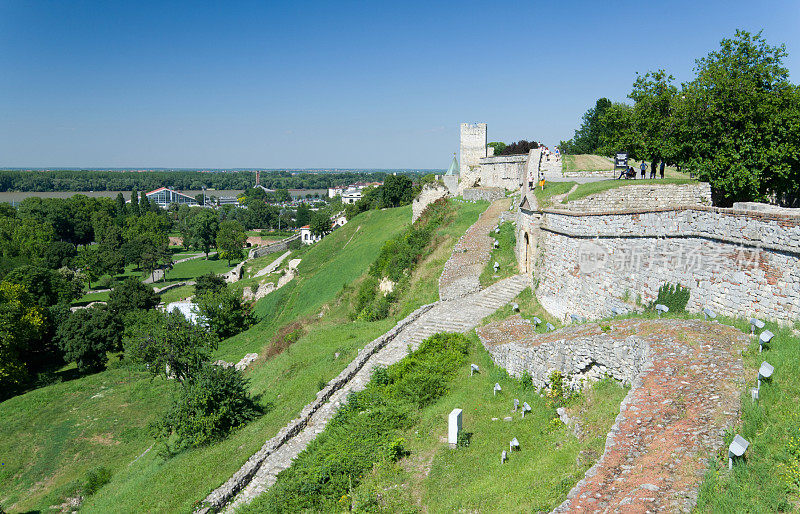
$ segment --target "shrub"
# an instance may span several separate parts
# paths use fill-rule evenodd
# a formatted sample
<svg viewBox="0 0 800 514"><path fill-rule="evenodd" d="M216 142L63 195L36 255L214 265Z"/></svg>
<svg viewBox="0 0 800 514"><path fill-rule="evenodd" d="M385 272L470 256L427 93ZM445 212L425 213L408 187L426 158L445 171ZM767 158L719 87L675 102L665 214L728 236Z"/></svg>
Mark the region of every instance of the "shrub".
<svg viewBox="0 0 800 514"><path fill-rule="evenodd" d="M83 493L87 496L95 494L98 490L111 481L112 472L108 468L102 467L98 467L87 471L83 485Z"/></svg>
<svg viewBox="0 0 800 514"><path fill-rule="evenodd" d="M206 322L213 333L221 340L235 335L247 329L257 322L250 305L244 303L237 293L225 287L214 293L207 293L197 298L196 303L199 316Z"/></svg>
<svg viewBox="0 0 800 514"><path fill-rule="evenodd" d="M469 447L470 443L471 443L472 433L467 432L462 430L458 433L456 446L459 448L464 448Z"/></svg>
<svg viewBox="0 0 800 514"><path fill-rule="evenodd" d="M209 293L215 293L226 288L226 284L225 279L209 271L209 274L202 275L196 279L195 287L195 295L199 297Z"/></svg>
<svg viewBox="0 0 800 514"><path fill-rule="evenodd" d="M656 304L662 304L668 307L671 313L677 313L684 312L690 298L690 289L677 284L673 285L665 282L659 289L658 295L656 300L650 304L649 309L654 309Z"/></svg>
<svg viewBox="0 0 800 514"><path fill-rule="evenodd" d="M171 407L164 417L152 426L155 437L163 442L168 456L186 448L195 447L222 439L232 430L245 424L259 415L263 411L250 396L247 389L247 381L241 372L232 367L227 368L205 363L200 370L180 387Z"/></svg>
<svg viewBox="0 0 800 514"><path fill-rule="evenodd" d="M154 293L151 287L142 283L135 277L128 277L113 289L109 296L108 307L114 314L120 317L135 310L146 310L154 308L160 301L159 296Z"/></svg>
<svg viewBox="0 0 800 514"><path fill-rule="evenodd" d="M392 461L395 462L411 453L405 448L405 439L401 437L396 439L390 443L387 449L387 458Z"/></svg>

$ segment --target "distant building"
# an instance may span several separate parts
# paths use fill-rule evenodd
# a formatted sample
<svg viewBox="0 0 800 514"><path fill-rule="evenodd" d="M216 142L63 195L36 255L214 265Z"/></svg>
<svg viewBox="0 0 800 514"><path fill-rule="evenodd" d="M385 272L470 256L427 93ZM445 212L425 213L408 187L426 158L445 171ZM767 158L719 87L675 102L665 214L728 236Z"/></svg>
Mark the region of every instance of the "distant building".
<svg viewBox="0 0 800 514"><path fill-rule="evenodd" d="M317 242L322 239L322 235L314 235L311 230L310 225L307 225L300 228L300 239L303 244L309 245Z"/></svg>
<svg viewBox="0 0 800 514"><path fill-rule="evenodd" d="M343 214L339 214L341 215L337 215L332 218L333 228L336 228L344 225L347 223L347 219L345 215Z"/></svg>
<svg viewBox="0 0 800 514"><path fill-rule="evenodd" d="M362 189L359 187L353 186L355 187L350 187L341 194L342 199L342 203L347 204L353 204L362 198Z"/></svg>
<svg viewBox="0 0 800 514"><path fill-rule="evenodd" d="M330 198L334 198L335 196L339 196L348 188L341 186L336 186L338 187L328 188L328 197Z"/></svg>
<svg viewBox="0 0 800 514"><path fill-rule="evenodd" d="M196 199L190 196L168 188L162 187L147 193L145 197L154 202L160 207L165 209L172 204L199 205Z"/></svg>
<svg viewBox="0 0 800 514"><path fill-rule="evenodd" d="M218 206L229 205L239 206L239 201L237 197L219 197L217 200L217 204Z"/></svg>

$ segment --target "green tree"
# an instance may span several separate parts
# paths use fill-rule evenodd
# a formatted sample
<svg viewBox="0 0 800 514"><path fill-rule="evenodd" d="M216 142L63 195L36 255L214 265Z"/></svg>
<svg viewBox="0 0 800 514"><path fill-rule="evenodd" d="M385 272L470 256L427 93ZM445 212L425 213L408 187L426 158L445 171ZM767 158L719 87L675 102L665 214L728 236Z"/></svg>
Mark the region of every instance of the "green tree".
<svg viewBox="0 0 800 514"><path fill-rule="evenodd" d="M572 154L590 154L597 153L600 146L601 138L606 134L606 128L603 122L603 117L608 109L613 103L606 98L601 98L596 101L595 106L587 110L583 115L581 127L575 131L574 138L565 144L561 143L560 149L565 150Z"/></svg>
<svg viewBox="0 0 800 514"><path fill-rule="evenodd" d="M244 258L242 249L246 241L246 236L244 228L238 221L232 220L228 220L220 223L218 232L216 238L216 245L221 257L227 259L229 267L232 260Z"/></svg>
<svg viewBox="0 0 800 514"><path fill-rule="evenodd" d="M196 248L204 252L207 258L211 248L215 243L220 226L219 218L214 211L209 209L204 209L190 219L189 223L190 227L190 231L191 245Z"/></svg>
<svg viewBox="0 0 800 514"><path fill-rule="evenodd" d="M29 371L26 361L26 354L31 345L41 338L45 325L45 313L33 300L23 285L2 281L0 285L0 399L8 396L17 387L29 379Z"/></svg>
<svg viewBox="0 0 800 514"><path fill-rule="evenodd" d="M385 180L381 190L382 203L381 207L395 207L409 204L413 199L413 184L410 178L405 175L388 175Z"/></svg>
<svg viewBox="0 0 800 514"><path fill-rule="evenodd" d="M174 377L181 382L185 381L199 370L204 362L208 361L212 353L217 347L218 341L214 333L201 326L191 322L178 312L164 313L156 310L140 311L135 320L127 324L123 340L126 357L135 362L147 364L149 370L154 376L163 374L167 378Z"/></svg>
<svg viewBox="0 0 800 514"><path fill-rule="evenodd" d="M140 310L147 310L155 308L159 304L160 299L150 286L144 284L135 277L127 277L123 282L118 285L111 291L107 305L110 311L120 318L133 311Z"/></svg>
<svg viewBox="0 0 800 514"><path fill-rule="evenodd" d="M77 254L77 250L74 244L64 241L54 241L46 247L45 253L43 255L43 265L51 269L57 269L71 265L74 259Z"/></svg>
<svg viewBox="0 0 800 514"><path fill-rule="evenodd" d="M196 298L197 312L208 324L212 332L221 340L237 334L247 329L256 322L250 306L242 302L241 298L233 291L225 287L213 293L207 293Z"/></svg>
<svg viewBox="0 0 800 514"><path fill-rule="evenodd" d="M503 151L504 151L507 145L503 142L491 142L486 145L494 148L494 155L501 155Z"/></svg>
<svg viewBox="0 0 800 514"><path fill-rule="evenodd" d="M297 208L296 217L296 222L298 226L304 226L310 224L312 212L309 208L305 203L301 203Z"/></svg>
<svg viewBox="0 0 800 514"><path fill-rule="evenodd" d="M782 62L787 55L784 45L770 46L761 35L737 30L734 37L722 39L719 49L696 61L697 77L683 86L679 117L681 156L689 167L697 171L701 179L709 181L715 194L715 203L729 205L733 202L751 200L765 201L774 196L800 195L800 87L789 82L789 71Z"/></svg>
<svg viewBox="0 0 800 514"><path fill-rule="evenodd" d="M139 216L140 213L139 208L139 196L137 190L133 189L131 194L130 205L130 213L134 216Z"/></svg>
<svg viewBox="0 0 800 514"><path fill-rule="evenodd" d="M328 233L331 229L331 222L328 216L321 212L316 212L312 215L310 225L311 233L316 236L323 236Z"/></svg>
<svg viewBox="0 0 800 514"><path fill-rule="evenodd" d="M74 312L63 322L58 326L57 337L58 343L64 353L67 360L76 363L79 371L84 372L92 372L104 369L108 359L106 353L119 348L123 329L121 322L104 306L96 306L86 309L80 309Z"/></svg>

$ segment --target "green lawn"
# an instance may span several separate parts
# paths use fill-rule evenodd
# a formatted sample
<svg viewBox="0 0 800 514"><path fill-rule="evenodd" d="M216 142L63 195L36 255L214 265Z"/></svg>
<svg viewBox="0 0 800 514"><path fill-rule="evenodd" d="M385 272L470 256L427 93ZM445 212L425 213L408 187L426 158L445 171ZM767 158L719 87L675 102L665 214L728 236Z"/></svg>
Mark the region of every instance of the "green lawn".
<svg viewBox="0 0 800 514"><path fill-rule="evenodd" d="M532 293L530 288L526 288L511 302L503 306L483 320L482 324L487 324L494 321L499 321L505 319L514 314L512 307L512 303L517 303L519 310L517 313L523 318L533 321L533 317L537 317L543 322L536 327L536 331L540 333L547 332L546 323L550 322L554 327L559 328L562 326L562 322L547 312L541 305Z"/></svg>
<svg viewBox="0 0 800 514"><path fill-rule="evenodd" d="M279 257L285 253L285 251L278 251L259 257L253 259L247 262L244 267L244 277L250 277L262 269L266 267ZM282 265L288 264L288 261L293 257L289 256L283 261Z"/></svg>
<svg viewBox="0 0 800 514"><path fill-rule="evenodd" d="M172 282L188 280L193 280L202 275L212 272L216 274L221 274L230 271L237 263L236 261L232 262L233 266L228 266L228 261L224 259L210 260L202 257L175 264L173 268L167 272L164 282Z"/></svg>
<svg viewBox="0 0 800 514"><path fill-rule="evenodd" d="M565 194L569 192L572 187L576 185L576 182L547 182L543 190L539 187L534 188L534 194L537 200L538 205L540 209L552 207L553 203L553 196Z"/></svg>
<svg viewBox="0 0 800 514"><path fill-rule="evenodd" d="M682 178L664 178L666 179L624 180L615 180L613 179L604 181L592 182L582 184L566 198L564 203L584 198L590 195L621 187L640 185L654 185L677 184L697 184L697 180Z"/></svg>
<svg viewBox="0 0 800 514"><path fill-rule="evenodd" d="M110 291L104 291L98 292L84 294L82 297L72 302L72 305L85 305L92 302L101 301L107 302L110 295Z"/></svg>
<svg viewBox="0 0 800 514"><path fill-rule="evenodd" d="M116 472L125 468L153 443L145 427L166 408L168 400L166 381L161 379L150 380L148 374L121 369L112 369L104 372L34 390L0 403L0 455L4 464L0 467L0 505L9 512L22 512L32 510L49 511L49 506L62 503L65 497L74 496L87 471L101 465Z"/></svg>
<svg viewBox="0 0 800 514"><path fill-rule="evenodd" d="M167 461L150 454L114 475L111 483L87 501L82 510L89 512L139 512L190 511L193 504L230 477L261 445L299 412L304 405L313 399L320 385L338 374L356 355L358 349L393 326L395 318L376 322L348 321L346 304L334 303L327 315L308 326L306 334L286 351L270 359L261 359L247 371L252 391L269 410L266 414L218 444L185 452ZM254 351L261 355L278 328L291 321L318 313L323 305L335 299L343 285L363 274L376 256L383 241L401 231L410 218L410 207L364 213L307 250L298 277L285 287L269 295L257 304L256 311L266 318L250 330L222 343L214 359L222 358L234 363L246 353ZM333 359L337 351L341 357Z"/></svg>
<svg viewBox="0 0 800 514"><path fill-rule="evenodd" d="M588 154L578 154L574 155L566 155L562 156L562 172L593 171L610 171L614 169L614 162L609 158L603 156Z"/></svg>
<svg viewBox="0 0 800 514"><path fill-rule="evenodd" d="M514 249L516 244L515 231L515 225L508 221L501 224L499 233L491 232L490 235L493 240L499 241L499 247L492 250L489 262L485 266L480 278L481 287L486 287L500 280L519 273ZM496 261L500 266L496 272L493 266Z"/></svg>
<svg viewBox="0 0 800 514"><path fill-rule="evenodd" d="M164 304L168 304L174 302L185 299L194 294L194 285L184 285L165 291L159 295L161 300Z"/></svg>

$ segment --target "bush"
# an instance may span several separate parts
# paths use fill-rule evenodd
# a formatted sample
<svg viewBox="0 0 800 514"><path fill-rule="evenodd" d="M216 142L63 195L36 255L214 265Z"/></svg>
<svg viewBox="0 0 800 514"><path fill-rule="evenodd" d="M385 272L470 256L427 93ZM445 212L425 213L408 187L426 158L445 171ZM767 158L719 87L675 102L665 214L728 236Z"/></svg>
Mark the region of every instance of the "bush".
<svg viewBox="0 0 800 514"><path fill-rule="evenodd" d="M58 328L56 337L59 345L68 361L75 361L80 372L91 372L103 370L108 360L106 352L121 349L121 344L123 327L118 318L104 306L96 306L86 309L80 309L72 313Z"/></svg>
<svg viewBox="0 0 800 514"><path fill-rule="evenodd" d="M195 295L199 297L209 293L215 293L225 288L226 288L226 282L222 277L210 272L208 274L202 275L196 279L195 288Z"/></svg>
<svg viewBox="0 0 800 514"><path fill-rule="evenodd" d="M404 457L411 454L405 447L405 439L401 437L396 439L390 443L387 449L387 458L392 461L395 462Z"/></svg>
<svg viewBox="0 0 800 514"><path fill-rule="evenodd" d="M206 322L213 333L221 340L235 335L246 330L257 322L250 305L244 303L237 293L225 287L214 293L208 293L201 296L196 299L198 314Z"/></svg>
<svg viewBox="0 0 800 514"><path fill-rule="evenodd" d="M113 282L113 278L109 275L104 275L98 279L97 284L96 284L99 289L105 289L110 288Z"/></svg>
<svg viewBox="0 0 800 514"><path fill-rule="evenodd" d="M658 295L656 300L650 304L649 309L654 309L656 304L662 304L668 307L671 313L676 313L685 312L686 306L690 298L690 289L677 284L673 285L665 282L659 289Z"/></svg>
<svg viewBox="0 0 800 514"><path fill-rule="evenodd" d="M205 363L201 369L180 387L172 406L163 418L152 426L155 437L163 442L168 456L187 448L195 447L222 439L232 430L244 425L262 413L261 409L250 396L247 389L247 381L241 372L232 367L227 368Z"/></svg>
<svg viewBox="0 0 800 514"><path fill-rule="evenodd" d="M150 286L143 284L140 280L135 277L128 277L113 289L109 296L108 307L115 315L121 317L135 310L148 310L153 308L159 304L160 300L159 296L155 294Z"/></svg>
<svg viewBox="0 0 800 514"><path fill-rule="evenodd" d="M85 476L83 487L83 491L84 495L89 496L94 494L105 485L110 482L112 474L108 468L102 467L98 467L88 471Z"/></svg>

